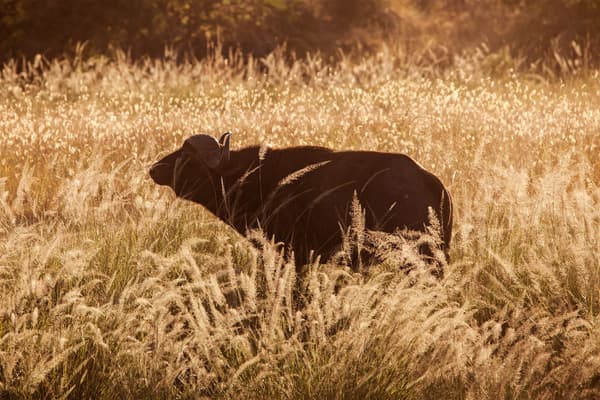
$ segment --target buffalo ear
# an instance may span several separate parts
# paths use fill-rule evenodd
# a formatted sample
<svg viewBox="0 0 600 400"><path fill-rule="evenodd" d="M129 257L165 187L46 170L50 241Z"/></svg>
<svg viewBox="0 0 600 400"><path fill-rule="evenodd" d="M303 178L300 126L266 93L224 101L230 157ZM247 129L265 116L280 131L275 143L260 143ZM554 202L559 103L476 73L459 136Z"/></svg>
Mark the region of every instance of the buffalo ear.
<svg viewBox="0 0 600 400"><path fill-rule="evenodd" d="M215 138L209 135L203 134L194 135L185 140L182 148L183 152L195 159L204 163L211 169L221 169L229 162L230 156L229 144L231 132L227 132L222 135L219 141Z"/></svg>
<svg viewBox="0 0 600 400"><path fill-rule="evenodd" d="M221 159L221 147L215 138L209 135L199 134L198 135L194 135L185 140L182 148L183 152L195 159L205 163L209 168L213 169L218 167Z"/></svg>

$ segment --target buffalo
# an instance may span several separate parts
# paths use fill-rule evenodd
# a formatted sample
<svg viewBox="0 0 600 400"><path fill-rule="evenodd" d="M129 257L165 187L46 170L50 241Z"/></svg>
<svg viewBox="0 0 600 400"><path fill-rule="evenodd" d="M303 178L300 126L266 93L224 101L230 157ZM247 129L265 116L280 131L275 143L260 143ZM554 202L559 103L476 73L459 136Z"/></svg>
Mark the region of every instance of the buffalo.
<svg viewBox="0 0 600 400"><path fill-rule="evenodd" d="M260 228L271 238L284 243L293 251L297 267L305 264L317 255L327 260L340 250L345 232L352 219L353 199L357 199L363 209L365 230L388 232L407 230L424 232L428 229L431 211L435 212L440 228L441 248L447 258L452 232L452 204L450 195L440 180L405 154L368 151L334 151L325 147L303 146L274 149L263 146L252 146L230 151L230 133L226 132L219 140L209 135L199 134L188 137L180 148L153 164L149 172L155 183L171 187L177 196L201 204L216 216L244 235L249 229Z"/></svg>

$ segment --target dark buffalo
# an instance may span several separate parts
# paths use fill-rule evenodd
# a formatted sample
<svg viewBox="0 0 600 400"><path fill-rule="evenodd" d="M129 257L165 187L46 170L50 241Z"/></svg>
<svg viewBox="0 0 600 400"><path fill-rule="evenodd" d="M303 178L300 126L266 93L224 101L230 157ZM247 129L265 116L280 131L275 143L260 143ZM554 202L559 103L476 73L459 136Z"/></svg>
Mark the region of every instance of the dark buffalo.
<svg viewBox="0 0 600 400"><path fill-rule="evenodd" d="M392 232L401 229L424 231L429 221L429 208L436 213L441 225L442 250L447 254L451 239L452 221L452 203L448 192L437 177L424 169L408 156L401 154L364 151L334 151L323 147L305 146L277 149L255 146L234 150L229 149L230 134L226 133L218 141L210 135L194 135L185 140L182 147L155 163L149 171L156 184L170 186L178 196L203 205L215 215L244 235L248 229L260 228L277 241L286 243L293 249L298 267L308 261L312 251L326 260L339 250L343 239L344 228L349 225L353 197L357 197L365 212L365 227L370 230Z"/></svg>

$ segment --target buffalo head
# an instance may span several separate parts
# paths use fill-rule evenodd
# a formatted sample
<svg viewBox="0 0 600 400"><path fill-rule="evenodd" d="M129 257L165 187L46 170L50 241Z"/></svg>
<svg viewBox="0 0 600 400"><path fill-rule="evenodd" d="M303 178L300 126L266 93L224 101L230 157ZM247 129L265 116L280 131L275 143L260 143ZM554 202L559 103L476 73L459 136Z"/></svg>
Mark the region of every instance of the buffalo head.
<svg viewBox="0 0 600 400"><path fill-rule="evenodd" d="M150 176L157 184L171 187L177 196L191 200L199 203L214 202L214 189L230 159L230 132L225 132L219 140L209 135L203 134L194 135L185 140L182 147L153 164L149 172Z"/></svg>

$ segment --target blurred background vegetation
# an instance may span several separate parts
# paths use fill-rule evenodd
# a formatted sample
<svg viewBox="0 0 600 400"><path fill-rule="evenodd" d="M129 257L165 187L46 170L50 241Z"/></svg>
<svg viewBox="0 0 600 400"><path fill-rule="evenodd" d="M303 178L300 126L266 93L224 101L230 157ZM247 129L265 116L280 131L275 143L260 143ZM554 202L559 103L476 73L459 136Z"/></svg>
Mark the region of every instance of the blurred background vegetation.
<svg viewBox="0 0 600 400"><path fill-rule="evenodd" d="M204 57L216 48L226 55L234 49L246 56L261 57L283 46L290 56L301 57L316 51L333 60L340 54L372 52L384 44L420 62L446 65L467 52L481 52L511 59L511 64L527 68L566 71L597 65L600 34L600 0L104 0L0 0L0 62L23 57L30 59L39 54L48 59L74 52L77 43L85 43L86 55L108 54L115 49L125 49L134 60L143 57Z"/></svg>

